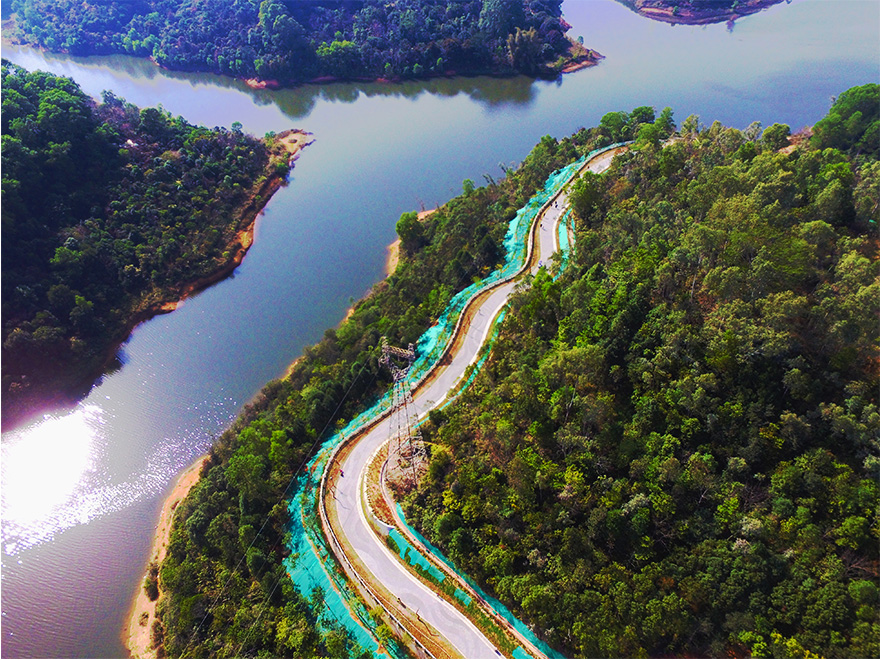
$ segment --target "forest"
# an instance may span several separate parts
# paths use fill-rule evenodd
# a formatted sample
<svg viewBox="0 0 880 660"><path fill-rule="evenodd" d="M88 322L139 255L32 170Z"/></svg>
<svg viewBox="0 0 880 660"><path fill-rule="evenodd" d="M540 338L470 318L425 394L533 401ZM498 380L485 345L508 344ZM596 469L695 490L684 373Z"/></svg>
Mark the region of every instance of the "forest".
<svg viewBox="0 0 880 660"><path fill-rule="evenodd" d="M485 73L543 75L555 74L573 58L597 57L564 36L570 26L561 17L561 0L400 0L392 4L376 0L299 2L292 0L115 0L98 3L85 3L68 0L12 0L10 9L16 17L17 38L49 49L78 55L116 53L147 57L169 69L214 72L247 79L256 78L289 85L319 78L366 79L421 78L434 75Z"/></svg>
<svg viewBox="0 0 880 660"><path fill-rule="evenodd" d="M877 85L845 91L810 136L792 136L784 124L740 130L687 118L672 143L673 113L645 107L605 115L598 126L560 140L546 135L517 169L480 187L465 179L462 193L422 221L405 213L397 224L403 251L400 265L293 366L289 377L270 383L214 444L197 485L179 508L164 564L155 570L160 620L152 634L160 656L351 656L362 651L322 613L322 593L296 594L284 570L290 532L286 502L296 496L295 479L319 441L376 400L392 383L378 364L380 337L405 346L430 326L454 294L497 266L508 221L554 170L592 149L622 140L637 141L607 174L582 178L571 191L577 213L577 254L557 279L544 271L520 287L485 367L463 399L425 424L433 458L421 488L405 503L408 516L462 568L495 593L554 647L572 656L700 655L723 656L877 655L877 524L880 415L877 411L877 243L873 236L880 178L875 140L866 139L877 126Z"/></svg>
<svg viewBox="0 0 880 660"><path fill-rule="evenodd" d="M434 449L428 477L405 507L409 516L463 571L476 578L568 657L700 656L815 657L877 657L880 652L878 605L880 510L880 412L878 408L878 211L880 207L880 86L868 85L842 93L810 135L791 135L787 125L751 126L742 131L688 117L672 143L662 143L653 124L640 126L635 146L604 174L582 177L571 189L577 217L576 257L557 281L542 272L515 295L487 364L457 404L432 416L425 432ZM623 125L626 112L603 118L603 124Z"/></svg>
<svg viewBox="0 0 880 660"><path fill-rule="evenodd" d="M28 72L19 66L2 61L2 342L2 399L4 424L40 397L75 396L89 389L134 325L163 303L179 299L184 285L215 275L229 264L238 231L251 220L264 196L288 174L287 152L272 139L262 141L243 134L238 124L229 129L195 127L159 108L139 109L106 91L98 104L70 79L41 72Z"/></svg>

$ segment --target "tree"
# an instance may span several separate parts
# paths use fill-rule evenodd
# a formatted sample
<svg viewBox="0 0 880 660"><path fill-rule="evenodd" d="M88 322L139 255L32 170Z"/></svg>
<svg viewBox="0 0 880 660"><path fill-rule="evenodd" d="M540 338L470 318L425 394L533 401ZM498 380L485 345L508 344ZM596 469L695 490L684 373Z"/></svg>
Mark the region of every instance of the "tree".
<svg viewBox="0 0 880 660"><path fill-rule="evenodd" d="M660 139L665 139L671 136L676 131L676 126L673 117L673 110L669 107L665 107L653 124L658 128Z"/></svg>
<svg viewBox="0 0 880 660"><path fill-rule="evenodd" d="M357 75L361 72L361 62L359 50L353 42L345 40L340 41L334 40L330 44L324 43L319 46L316 52L320 68L332 75L341 78L348 78Z"/></svg>
<svg viewBox="0 0 880 660"><path fill-rule="evenodd" d="M836 98L827 116L817 122L813 128L812 144L818 148L831 147L856 153L880 155L880 84L872 83L849 89Z"/></svg>
<svg viewBox="0 0 880 660"><path fill-rule="evenodd" d="M524 21L523 6L521 0L482 0L482 7L479 17L479 29L485 33L491 38L499 38L503 39L513 32L516 27L522 25Z"/></svg>
<svg viewBox="0 0 880 660"><path fill-rule="evenodd" d="M408 254L412 254L424 245L424 230L416 212L407 212L402 214L396 226L397 235L400 237L402 249Z"/></svg>
<svg viewBox="0 0 880 660"><path fill-rule="evenodd" d="M763 131L762 140L769 149L776 151L789 145L790 126L784 124L774 123Z"/></svg>
<svg viewBox="0 0 880 660"><path fill-rule="evenodd" d="M588 171L583 174L572 186L569 195L573 208L578 217L589 227L593 219L593 214L597 210L601 199L599 175Z"/></svg>
<svg viewBox="0 0 880 660"><path fill-rule="evenodd" d="M515 33L508 34L507 41L507 46L509 62L513 68L526 73L533 73L537 70L540 60L543 44L534 28L525 31L517 26Z"/></svg>
<svg viewBox="0 0 880 660"><path fill-rule="evenodd" d="M654 122L655 116L654 109L649 106L641 106L633 109L629 115L627 121L625 133L627 139L633 139L637 137L639 128L642 124L649 124Z"/></svg>
<svg viewBox="0 0 880 660"><path fill-rule="evenodd" d="M620 111L607 113L601 118L599 126L607 132L612 142L619 142L627 139L625 133L625 128L627 123L628 117L627 113Z"/></svg>

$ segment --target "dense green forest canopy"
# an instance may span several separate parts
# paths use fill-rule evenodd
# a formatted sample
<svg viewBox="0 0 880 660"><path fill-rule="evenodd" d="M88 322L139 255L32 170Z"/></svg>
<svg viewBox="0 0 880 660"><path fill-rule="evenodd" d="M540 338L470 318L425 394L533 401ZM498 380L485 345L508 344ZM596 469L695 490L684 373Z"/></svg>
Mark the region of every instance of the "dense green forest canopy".
<svg viewBox="0 0 880 660"><path fill-rule="evenodd" d="M284 83L305 81L324 76L343 78L418 77L443 73L521 72L534 75L551 67L560 68L568 58L572 43L564 36L569 27L561 17L561 0L399 0L391 4L380 0L321 1L273 0L117 0L89 4L75 0L11 0L21 38L52 49L78 54L122 53L153 58L158 64L174 69L215 72L246 78L276 79Z"/></svg>
<svg viewBox="0 0 880 660"><path fill-rule="evenodd" d="M880 159L880 99L880 84L869 84L849 89L836 98L828 114L813 127L812 145L818 148L832 147L855 155L862 154Z"/></svg>
<svg viewBox="0 0 880 660"><path fill-rule="evenodd" d="M877 228L880 182L876 132L878 85L867 85L842 94L810 140L779 124L742 130L685 120L680 139L664 145L643 125L635 147L601 176L585 176L572 189L577 216L577 256L558 281L541 273L515 296L487 364L458 404L432 416L425 438L435 444L428 477L407 507L410 517L465 571L494 592L554 646L575 657L642 656L877 657L880 653L878 582L880 575L880 430L877 311L880 306ZM607 115L602 123L625 126L625 113Z"/></svg>
<svg viewBox="0 0 880 660"><path fill-rule="evenodd" d="M135 321L154 304L177 299L181 285L215 273L227 264L245 207L253 205L255 192L268 178L286 175L289 166L280 146L273 157L268 144L234 130L198 128L158 108L139 109L106 92L98 105L69 78L25 70L4 60L2 68L2 388L4 419L19 401L38 391L45 394L90 386L118 342L123 341Z"/></svg>

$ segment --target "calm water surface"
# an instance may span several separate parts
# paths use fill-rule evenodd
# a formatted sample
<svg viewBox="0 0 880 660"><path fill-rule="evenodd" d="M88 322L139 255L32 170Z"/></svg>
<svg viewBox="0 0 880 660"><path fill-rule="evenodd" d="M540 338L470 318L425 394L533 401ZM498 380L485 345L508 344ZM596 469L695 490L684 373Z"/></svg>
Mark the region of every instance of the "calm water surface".
<svg viewBox="0 0 880 660"><path fill-rule="evenodd" d="M228 126L239 120L254 135L297 127L313 132L316 142L304 151L287 186L275 195L258 223L255 244L234 276L184 303L179 310L140 326L122 351L123 368L107 377L77 407L54 411L2 436L2 654L6 657L117 657L125 654L120 637L130 599L142 575L161 500L178 473L204 451L262 385L280 375L301 350L342 318L347 307L382 276L386 246L395 238L394 225L402 212L440 204L457 194L465 177L479 182L522 160L543 134L561 137L598 122L605 112L643 105L672 106L679 122L692 113L743 128L752 121L788 123L794 130L813 123L826 112L834 95L851 86L880 80L880 2L798 0L739 21L734 28L670 26L642 19L611 0L568 0L563 7L575 35L608 57L600 65L552 82L479 78L392 85L377 84L310 86L277 92L257 91L220 76L164 72L146 62L119 57L82 59L49 55L5 45L3 56L23 66L71 76L93 96L107 89L140 106L161 105L197 124Z"/></svg>

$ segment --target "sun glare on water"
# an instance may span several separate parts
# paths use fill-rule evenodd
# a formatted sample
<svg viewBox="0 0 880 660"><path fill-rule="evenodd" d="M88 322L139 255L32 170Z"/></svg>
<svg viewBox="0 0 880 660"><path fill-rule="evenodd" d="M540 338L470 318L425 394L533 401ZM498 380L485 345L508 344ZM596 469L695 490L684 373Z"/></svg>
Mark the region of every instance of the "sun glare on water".
<svg viewBox="0 0 880 660"><path fill-rule="evenodd" d="M29 545L38 539L27 539L35 534L41 536L69 526L72 521L66 519L75 514L77 507L75 501L80 486L89 472L94 470L97 447L103 424L103 411L96 405L84 405L64 417L50 418L20 431L4 436L2 447L2 510L4 546L7 553L13 553L19 544Z"/></svg>

